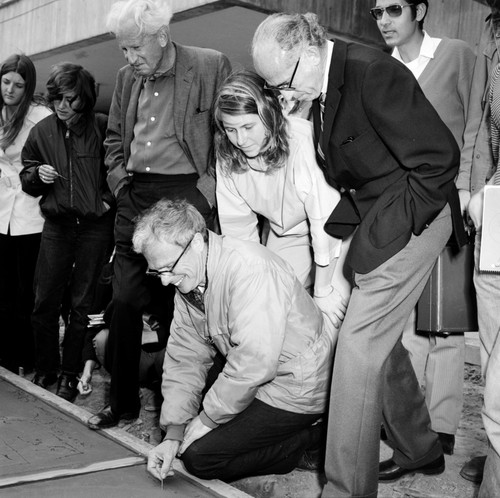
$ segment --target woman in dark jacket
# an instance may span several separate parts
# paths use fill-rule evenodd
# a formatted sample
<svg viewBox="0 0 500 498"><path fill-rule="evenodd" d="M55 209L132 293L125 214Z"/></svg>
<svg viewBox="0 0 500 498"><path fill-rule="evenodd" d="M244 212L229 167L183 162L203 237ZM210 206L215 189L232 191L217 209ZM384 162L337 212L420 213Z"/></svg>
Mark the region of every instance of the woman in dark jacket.
<svg viewBox="0 0 500 498"><path fill-rule="evenodd" d="M41 196L40 205L45 219L35 278L35 303L32 318L36 347L36 372L32 382L45 388L54 383L61 367L57 392L64 399L73 400L77 393L77 377L81 368L81 358L84 336L97 279L110 251L114 218L112 208L112 197L107 187L103 145L106 123L106 117L93 114L96 98L96 87L94 77L81 66L70 63L60 63L53 68L47 83L47 97L56 113L41 121L31 130L22 152L23 169L21 175L23 190L33 196ZM61 305L65 292L69 293L70 307L68 320L64 336L61 361L59 354L59 320Z"/></svg>

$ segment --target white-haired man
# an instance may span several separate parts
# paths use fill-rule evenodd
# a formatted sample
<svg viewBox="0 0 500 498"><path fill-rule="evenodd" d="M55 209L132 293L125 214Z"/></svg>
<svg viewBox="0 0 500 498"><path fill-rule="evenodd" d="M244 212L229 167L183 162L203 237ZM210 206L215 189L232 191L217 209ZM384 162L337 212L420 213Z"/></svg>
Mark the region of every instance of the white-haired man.
<svg viewBox="0 0 500 498"><path fill-rule="evenodd" d="M132 251L133 218L162 198L186 198L200 211L210 224L214 214L215 192L215 180L209 172L214 160L212 154L211 105L216 89L230 71L229 61L224 55L213 50L182 46L172 41L169 28L172 12L168 2L161 0L129 0L114 3L107 18L107 27L115 35L128 64L119 71L110 110L107 135L105 143L109 185L116 198L115 245L113 295L113 314L111 318L108 354L108 362L111 366L110 405L89 420L88 426L93 429L115 426L121 419L136 418L140 410L138 370L141 348L142 314L150 299L145 280L146 260ZM165 296L166 302L172 302L171 294ZM164 321L171 319L167 312Z"/></svg>

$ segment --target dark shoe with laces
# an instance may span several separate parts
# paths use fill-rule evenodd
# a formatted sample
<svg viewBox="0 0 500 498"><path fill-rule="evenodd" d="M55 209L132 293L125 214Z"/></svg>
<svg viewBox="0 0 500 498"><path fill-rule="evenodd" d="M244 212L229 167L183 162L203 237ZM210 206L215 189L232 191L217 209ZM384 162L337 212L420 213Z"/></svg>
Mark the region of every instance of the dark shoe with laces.
<svg viewBox="0 0 500 498"><path fill-rule="evenodd" d="M78 381L76 375L62 374L59 379L56 395L68 401L72 402L76 397L78 393L77 387Z"/></svg>
<svg viewBox="0 0 500 498"><path fill-rule="evenodd" d="M46 389L57 381L57 374L53 372L52 373L48 373L36 372L32 380L32 382L36 385L45 389Z"/></svg>
<svg viewBox="0 0 500 498"><path fill-rule="evenodd" d="M473 457L465 463L460 471L460 476L465 479L474 483L478 484L482 483L484 470L486 459L486 455Z"/></svg>
<svg viewBox="0 0 500 498"><path fill-rule="evenodd" d="M441 443L444 454L451 455L454 453L455 437L453 434L444 433L438 432L439 439Z"/></svg>
<svg viewBox="0 0 500 498"><path fill-rule="evenodd" d="M379 464L379 481L394 481L408 474L420 473L426 475L434 475L441 474L445 469L445 463L444 456L442 455L430 463L417 468L411 469L402 468L391 459L384 461Z"/></svg>
<svg viewBox="0 0 500 498"><path fill-rule="evenodd" d="M139 414L139 411L133 412L128 412L120 414L116 414L109 405L100 412L93 416L88 419L87 424L90 429L95 430L113 427L117 425L121 419L129 421L137 418Z"/></svg>

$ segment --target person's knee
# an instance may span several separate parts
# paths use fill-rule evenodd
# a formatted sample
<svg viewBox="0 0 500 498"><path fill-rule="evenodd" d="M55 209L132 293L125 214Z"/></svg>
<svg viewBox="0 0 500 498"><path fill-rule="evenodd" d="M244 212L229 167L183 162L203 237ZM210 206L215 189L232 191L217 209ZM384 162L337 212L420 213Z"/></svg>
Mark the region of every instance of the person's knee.
<svg viewBox="0 0 500 498"><path fill-rule="evenodd" d="M189 446L187 450L182 454L181 459L187 471L194 476L203 479L214 479L219 478L217 471L214 467L214 465L209 456L205 454L195 442Z"/></svg>

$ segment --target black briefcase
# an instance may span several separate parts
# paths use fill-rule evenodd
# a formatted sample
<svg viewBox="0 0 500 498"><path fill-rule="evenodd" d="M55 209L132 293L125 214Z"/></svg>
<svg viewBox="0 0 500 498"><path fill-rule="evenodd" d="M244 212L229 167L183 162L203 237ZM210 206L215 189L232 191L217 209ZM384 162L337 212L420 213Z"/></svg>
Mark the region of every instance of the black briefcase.
<svg viewBox="0 0 500 498"><path fill-rule="evenodd" d="M437 261L417 305L417 330L442 335L446 335L478 330L476 296L473 281L474 255L474 245L472 241L458 250L450 246L446 246Z"/></svg>

